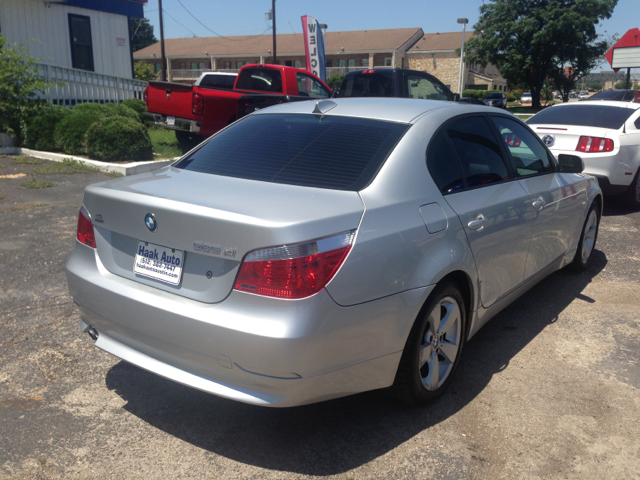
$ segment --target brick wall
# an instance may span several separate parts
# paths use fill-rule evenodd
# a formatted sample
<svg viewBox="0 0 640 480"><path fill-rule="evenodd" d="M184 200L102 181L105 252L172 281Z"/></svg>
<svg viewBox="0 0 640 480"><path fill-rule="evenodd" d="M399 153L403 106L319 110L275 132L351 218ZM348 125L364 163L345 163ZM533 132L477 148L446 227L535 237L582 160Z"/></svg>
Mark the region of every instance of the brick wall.
<svg viewBox="0 0 640 480"><path fill-rule="evenodd" d="M453 92L457 92L460 64L460 58L453 52L446 52L442 53L407 53L404 59L404 68L426 72L433 75L450 88ZM463 73L463 78L467 76L467 68Z"/></svg>

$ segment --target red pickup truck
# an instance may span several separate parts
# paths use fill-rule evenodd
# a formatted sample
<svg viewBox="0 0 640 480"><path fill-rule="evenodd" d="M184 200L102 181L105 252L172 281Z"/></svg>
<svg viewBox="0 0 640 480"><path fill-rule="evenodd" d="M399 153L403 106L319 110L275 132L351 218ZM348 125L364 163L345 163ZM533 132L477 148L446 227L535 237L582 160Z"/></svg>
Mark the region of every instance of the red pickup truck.
<svg viewBox="0 0 640 480"><path fill-rule="evenodd" d="M151 81L145 91L144 96L148 111L144 115L146 123L152 124L175 130L179 143L185 147L189 147L220 130L239 118L256 110L280 103L331 97L332 91L321 79L305 70L277 65L250 64L245 66L240 70L232 90L203 86L191 86L179 83Z"/></svg>

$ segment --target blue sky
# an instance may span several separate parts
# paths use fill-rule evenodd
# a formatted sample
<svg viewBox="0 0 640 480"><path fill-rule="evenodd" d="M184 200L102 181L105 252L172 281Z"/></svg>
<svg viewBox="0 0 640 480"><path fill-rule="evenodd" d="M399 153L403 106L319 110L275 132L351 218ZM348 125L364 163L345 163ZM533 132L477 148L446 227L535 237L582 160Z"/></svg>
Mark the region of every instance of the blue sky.
<svg viewBox="0 0 640 480"><path fill-rule="evenodd" d="M394 1L372 0L355 2L331 0L318 1L292 0L276 0L276 25L278 33L302 33L300 16L307 14L314 16L321 23L326 23L331 31L420 27L427 33L454 31L461 29L455 19L462 17L468 18L471 26L477 21L482 0L415 1L411 0ZM199 37L215 36L211 31L223 36L269 34L269 25L265 19L265 14L271 7L271 0L163 0L165 38L188 37L195 35ZM640 12L638 0L619 0L611 19L605 21L598 28L599 33L611 35L617 33L621 36L631 28L640 27ZM157 0L149 0L145 15L155 27L155 35L159 38L159 13ZM204 26L196 21L187 11L188 9ZM611 70L606 62L602 69Z"/></svg>

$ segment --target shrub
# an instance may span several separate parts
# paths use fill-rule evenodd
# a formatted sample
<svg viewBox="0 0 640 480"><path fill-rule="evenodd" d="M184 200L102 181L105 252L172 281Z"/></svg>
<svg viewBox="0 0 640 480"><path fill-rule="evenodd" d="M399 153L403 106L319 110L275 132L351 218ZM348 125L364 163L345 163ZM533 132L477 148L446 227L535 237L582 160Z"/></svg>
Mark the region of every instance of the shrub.
<svg viewBox="0 0 640 480"><path fill-rule="evenodd" d="M122 102L122 104L134 110L138 113L140 121L144 121L143 120L142 114L147 111L147 107L144 101L137 99L127 99Z"/></svg>
<svg viewBox="0 0 640 480"><path fill-rule="evenodd" d="M104 104L94 103L82 103L74 106L70 111L75 114L82 113L88 113L103 116L108 116L109 112Z"/></svg>
<svg viewBox="0 0 640 480"><path fill-rule="evenodd" d="M90 157L101 160L148 160L153 158L152 145L146 128L138 122L130 118L116 116L103 119L96 122L86 131L86 142L87 152Z"/></svg>
<svg viewBox="0 0 640 480"><path fill-rule="evenodd" d="M516 96L512 93L511 92L507 92L506 94L508 102L515 102L517 100Z"/></svg>
<svg viewBox="0 0 640 480"><path fill-rule="evenodd" d="M75 110L82 105L78 105L71 110L71 114L64 117L57 125L54 132L54 139L57 147L67 154L75 155L86 153L85 144L85 135L88 129L96 122L105 116L96 109L84 108ZM92 105L101 106L95 104L81 104L84 105Z"/></svg>
<svg viewBox="0 0 640 480"><path fill-rule="evenodd" d="M38 150L51 151L55 151L59 150L55 142L54 133L56 126L63 118L70 114L70 110L60 106L51 105L43 109L38 115L31 119L27 125L24 137L25 144L28 148L32 148Z"/></svg>
<svg viewBox="0 0 640 480"><path fill-rule="evenodd" d="M329 87L333 90L334 90L338 89L341 85L345 77L345 74L338 73L334 73L328 77L326 82Z"/></svg>
<svg viewBox="0 0 640 480"><path fill-rule="evenodd" d="M136 121L140 121L140 117L137 111L121 103L110 103L105 105L107 116L120 116L132 119Z"/></svg>

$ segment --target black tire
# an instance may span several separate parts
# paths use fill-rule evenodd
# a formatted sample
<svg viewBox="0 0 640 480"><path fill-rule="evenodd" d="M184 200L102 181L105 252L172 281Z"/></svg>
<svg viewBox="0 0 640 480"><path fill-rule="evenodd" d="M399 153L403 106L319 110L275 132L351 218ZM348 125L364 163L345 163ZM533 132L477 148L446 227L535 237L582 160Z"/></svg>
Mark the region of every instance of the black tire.
<svg viewBox="0 0 640 480"><path fill-rule="evenodd" d="M450 384L459 363L466 336L466 326L467 320L465 304L459 289L454 283L446 282L437 286L430 296L413 326L404 349L393 386L393 393L401 400L409 405L418 406L425 405L435 400L443 394ZM449 315L448 319L453 321L440 340L430 334L434 329L429 318L432 312L444 319ZM434 363L438 366L438 377L431 387L427 385L434 379L429 366ZM451 347L454 340L457 344L455 358L451 361L445 356L444 351L452 352ZM455 302L459 315L459 321L453 322L455 310L447 310ZM428 354L432 362L422 363L423 354ZM453 333L447 337L454 327L457 332L457 339ZM444 378L439 378L444 370ZM433 347L437 344L440 349Z"/></svg>
<svg viewBox="0 0 640 480"><path fill-rule="evenodd" d="M203 137L194 133L178 130L176 130L175 133L178 144L183 152L184 153L192 149L205 139Z"/></svg>
<svg viewBox="0 0 640 480"><path fill-rule="evenodd" d="M627 190L622 196L623 203L628 207L632 209L639 210L640 208L640 168L634 178L631 184Z"/></svg>
<svg viewBox="0 0 640 480"><path fill-rule="evenodd" d="M576 254L571 264L569 265L572 271L581 272L587 269L592 259L596 244L600 220L600 207L595 201L591 206L587 214L581 233ZM592 232L590 222L593 221L592 215L595 214L595 227ZM589 241L585 242L585 236L587 235L593 240L591 244Z"/></svg>

